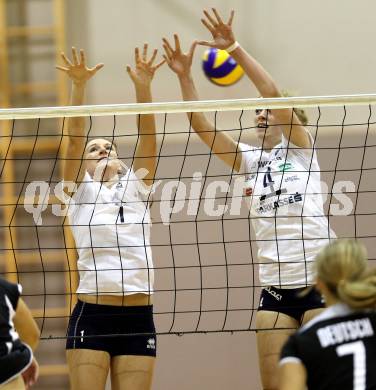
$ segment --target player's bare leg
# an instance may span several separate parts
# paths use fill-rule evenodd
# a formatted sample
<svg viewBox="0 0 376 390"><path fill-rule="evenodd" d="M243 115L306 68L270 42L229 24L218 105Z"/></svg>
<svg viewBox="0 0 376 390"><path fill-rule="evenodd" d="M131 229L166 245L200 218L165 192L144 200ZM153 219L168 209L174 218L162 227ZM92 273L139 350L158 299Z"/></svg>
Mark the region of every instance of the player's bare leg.
<svg viewBox="0 0 376 390"><path fill-rule="evenodd" d="M259 311L256 316L257 338L257 344L259 360L259 364L262 384L264 390L278 390L278 365L281 349L284 344L290 335L299 327L299 323L293 318L281 313L269 311Z"/></svg>
<svg viewBox="0 0 376 390"><path fill-rule="evenodd" d="M125 389L140 390L150 390L151 388L153 373L154 372L155 358L148 356L117 356L112 359L111 366L111 376L112 390L121 390Z"/></svg>
<svg viewBox="0 0 376 390"><path fill-rule="evenodd" d="M71 386L71 390L104 390L105 388L106 382L110 367L110 356L107 352L84 349L72 349L66 351L67 361L69 369L69 374Z"/></svg>
<svg viewBox="0 0 376 390"><path fill-rule="evenodd" d="M325 309L323 308L317 308L319 309L315 309L309 310L305 312L303 317L302 324L303 325L305 324L318 315Z"/></svg>

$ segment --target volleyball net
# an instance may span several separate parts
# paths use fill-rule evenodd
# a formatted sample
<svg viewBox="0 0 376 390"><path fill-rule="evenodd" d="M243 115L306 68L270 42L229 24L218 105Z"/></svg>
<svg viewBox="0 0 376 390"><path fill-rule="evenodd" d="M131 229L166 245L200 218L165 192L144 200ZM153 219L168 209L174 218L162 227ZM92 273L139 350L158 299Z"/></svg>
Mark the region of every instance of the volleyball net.
<svg viewBox="0 0 376 390"><path fill-rule="evenodd" d="M376 164L374 156L376 145L376 95L348 96L164 103L0 110L1 131L0 162L0 275L23 285L23 294L42 330L42 338L64 338L67 319L75 304L78 275L75 245L69 231L69 222L59 197L58 187L62 179L62 153L67 137L66 123L68 117L85 116L87 138L103 138L116 140L118 156L128 167L132 166L138 139L137 118L140 114L155 113L157 128L157 167L152 208L151 245L155 277L154 292L154 312L158 334L178 334L202 332L226 332L254 330L260 291L258 245L247 203L249 199L242 176L226 165L203 144L193 129L186 113L203 112L214 123L216 131L225 131L238 143L262 146L255 136L254 110L260 108L276 109L290 107L306 109L309 120L307 127L313 137L320 167L322 192L310 195L323 197L323 214L338 237L357 238L367 246L370 262L376 262ZM268 215L275 218L279 205L274 201ZM281 172L294 173L294 168L283 165Z"/></svg>

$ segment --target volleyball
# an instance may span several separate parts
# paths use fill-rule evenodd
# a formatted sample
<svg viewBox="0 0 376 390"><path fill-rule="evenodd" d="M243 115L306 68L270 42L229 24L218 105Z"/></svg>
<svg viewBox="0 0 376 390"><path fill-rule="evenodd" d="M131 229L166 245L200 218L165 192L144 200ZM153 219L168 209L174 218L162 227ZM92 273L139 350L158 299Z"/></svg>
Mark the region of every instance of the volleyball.
<svg viewBox="0 0 376 390"><path fill-rule="evenodd" d="M205 74L210 81L217 85L224 86L228 86L232 85L238 81L243 76L244 72L240 65L227 53L227 51L214 48L209 48L204 52L202 60L203 69Z"/></svg>

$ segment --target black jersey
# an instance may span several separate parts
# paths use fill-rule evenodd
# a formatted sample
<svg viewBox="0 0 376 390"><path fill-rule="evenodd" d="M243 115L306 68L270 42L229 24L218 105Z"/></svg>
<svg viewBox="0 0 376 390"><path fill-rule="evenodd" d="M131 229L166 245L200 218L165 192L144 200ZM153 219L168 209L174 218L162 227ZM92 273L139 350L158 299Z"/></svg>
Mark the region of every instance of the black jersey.
<svg viewBox="0 0 376 390"><path fill-rule="evenodd" d="M14 328L13 319L21 292L21 286L16 284L11 283L3 279L0 279L0 356L9 353L12 348L13 342L19 338Z"/></svg>
<svg viewBox="0 0 376 390"><path fill-rule="evenodd" d="M347 390L376 390L376 312L354 311L341 303L330 307L304 326L288 339L282 350L280 364L291 362L301 362L307 370L307 385L309 390L332 390L336 389Z"/></svg>
<svg viewBox="0 0 376 390"><path fill-rule="evenodd" d="M32 352L30 348L21 342L17 333L14 328L13 319L17 306L21 291L21 286L16 284L10 283L0 278L0 385L4 384L11 380L28 367L32 360Z"/></svg>

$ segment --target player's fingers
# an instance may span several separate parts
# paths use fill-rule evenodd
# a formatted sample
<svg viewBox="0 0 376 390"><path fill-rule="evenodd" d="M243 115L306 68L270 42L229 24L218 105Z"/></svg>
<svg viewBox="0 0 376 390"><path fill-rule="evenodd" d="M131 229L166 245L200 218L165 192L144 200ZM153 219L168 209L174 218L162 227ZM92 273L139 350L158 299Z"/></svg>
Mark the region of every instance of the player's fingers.
<svg viewBox="0 0 376 390"><path fill-rule="evenodd" d="M66 57L65 53L61 52L61 56L63 60L67 67L70 67L74 65L70 62L70 60Z"/></svg>
<svg viewBox="0 0 376 390"><path fill-rule="evenodd" d="M144 43L143 47L143 51L142 58L145 63L147 58L148 43Z"/></svg>
<svg viewBox="0 0 376 390"><path fill-rule="evenodd" d="M211 33L213 36L215 31L216 30L212 27L213 26L206 21L208 20L202 19L201 19L201 21L205 26Z"/></svg>
<svg viewBox="0 0 376 390"><path fill-rule="evenodd" d="M170 59L165 55L163 54L162 56L167 64L170 65L171 63Z"/></svg>
<svg viewBox="0 0 376 390"><path fill-rule="evenodd" d="M223 21L221 17L217 11L216 8L212 8L212 10L217 20L218 24L223 24Z"/></svg>
<svg viewBox="0 0 376 390"><path fill-rule="evenodd" d="M78 59L77 52L75 47L72 47L72 55L73 63L74 65L78 65L79 64Z"/></svg>
<svg viewBox="0 0 376 390"><path fill-rule="evenodd" d="M172 47L169 42L166 38L164 38L162 39L165 46L166 46L170 53L171 53L175 50L173 50Z"/></svg>
<svg viewBox="0 0 376 390"><path fill-rule="evenodd" d="M133 70L130 66L131 65L126 65L126 70L130 78L133 80L135 76L135 74Z"/></svg>
<svg viewBox="0 0 376 390"><path fill-rule="evenodd" d="M90 70L94 73L95 73L102 68L103 68L104 64L103 63L99 63L101 64L98 64L93 68Z"/></svg>
<svg viewBox="0 0 376 390"><path fill-rule="evenodd" d="M140 62L140 58L139 49L137 46L135 49L135 62L138 63Z"/></svg>
<svg viewBox="0 0 376 390"><path fill-rule="evenodd" d="M180 52L181 50L180 41L178 36L175 32L174 36L175 46L175 50Z"/></svg>
<svg viewBox="0 0 376 390"><path fill-rule="evenodd" d="M83 66L84 65L86 64L86 60L85 53L83 49L80 49L80 62Z"/></svg>
<svg viewBox="0 0 376 390"><path fill-rule="evenodd" d="M163 47L165 51L166 56L170 59L172 59L173 55L173 53L169 47L167 45L163 44Z"/></svg>
<svg viewBox="0 0 376 390"><path fill-rule="evenodd" d="M158 50L156 49L154 49L152 56L148 62L148 64L150 67L153 63L155 59L158 52Z"/></svg>
<svg viewBox="0 0 376 390"><path fill-rule="evenodd" d="M203 11L206 17L209 21L214 28L218 23L215 20L209 13L207 10L205 10Z"/></svg>
<svg viewBox="0 0 376 390"><path fill-rule="evenodd" d="M165 52L170 59L174 54L174 51L171 46L169 42L165 39L163 42L163 45Z"/></svg>
<svg viewBox="0 0 376 390"><path fill-rule="evenodd" d="M192 44L189 50L189 57L192 57L194 53L195 49L197 46L198 42L195 40Z"/></svg>
<svg viewBox="0 0 376 390"><path fill-rule="evenodd" d="M60 66L55 66L56 69L66 72L70 71L69 70L68 68Z"/></svg>
<svg viewBox="0 0 376 390"><path fill-rule="evenodd" d="M154 70L156 70L162 66L166 61L166 59L163 59L163 60L158 63L158 64L154 66Z"/></svg>
<svg viewBox="0 0 376 390"><path fill-rule="evenodd" d="M232 10L227 24L230 26L232 25L233 20L235 11L233 10Z"/></svg>
<svg viewBox="0 0 376 390"><path fill-rule="evenodd" d="M213 41L197 41L197 44L200 45L205 46L214 47L214 45L215 45Z"/></svg>

